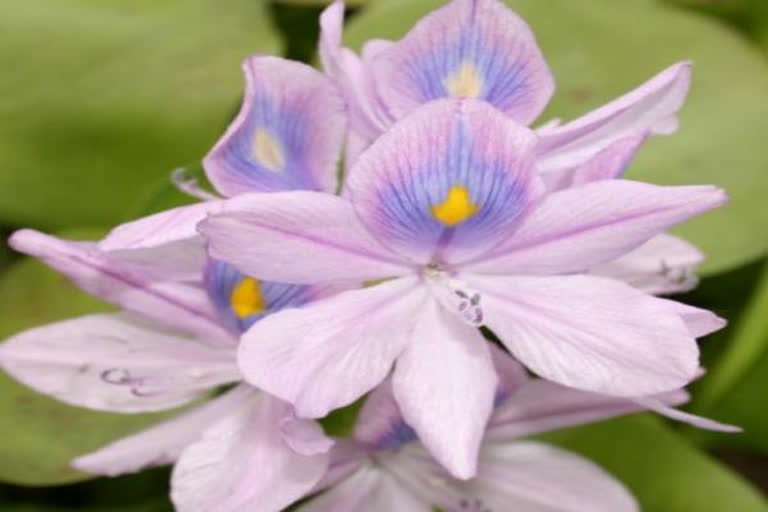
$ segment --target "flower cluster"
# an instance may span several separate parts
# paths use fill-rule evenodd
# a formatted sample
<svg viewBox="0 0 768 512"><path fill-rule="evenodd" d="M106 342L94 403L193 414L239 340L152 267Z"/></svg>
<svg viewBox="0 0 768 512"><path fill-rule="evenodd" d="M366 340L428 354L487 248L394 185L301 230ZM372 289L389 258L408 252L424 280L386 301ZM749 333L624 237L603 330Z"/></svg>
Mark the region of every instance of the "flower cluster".
<svg viewBox="0 0 768 512"><path fill-rule="evenodd" d="M119 226L100 242L67 241L26 229L12 235L12 246L41 259L84 289L120 307L119 313L86 316L21 332L0 346L0 363L8 373L34 389L76 406L126 413L162 410L194 403L174 418L73 460L74 467L93 474L116 475L173 462L172 500L182 512L278 511L297 503L300 511L412 511L477 512L509 510L633 511L636 502L622 485L582 457L520 437L647 409L709 429L736 430L671 408L688 399L682 388L701 374L696 339L724 326L713 313L656 296L691 289L702 254L686 242L665 233L667 228L724 203L725 193L712 186L664 187L622 179L623 172L648 136L673 132L689 86L690 64L676 64L630 93L578 119L529 128L549 102L555 83L528 26L498 0L454 0L421 20L400 42L369 40L359 56L341 45L344 4L337 0L322 13L320 51L325 74L301 63L257 55L244 61L246 86L242 110L203 162L207 176L220 196L181 182L203 201ZM350 438L327 437L316 419L365 399Z"/></svg>

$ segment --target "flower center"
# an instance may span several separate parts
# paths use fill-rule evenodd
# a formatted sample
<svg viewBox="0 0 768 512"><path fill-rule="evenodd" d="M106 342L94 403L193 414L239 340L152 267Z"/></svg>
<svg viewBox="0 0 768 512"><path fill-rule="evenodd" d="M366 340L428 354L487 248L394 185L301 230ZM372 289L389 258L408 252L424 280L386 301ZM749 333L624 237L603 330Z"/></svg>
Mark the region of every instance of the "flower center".
<svg viewBox="0 0 768 512"><path fill-rule="evenodd" d="M423 271L427 284L436 300L446 309L451 312L459 315L464 322L474 327L483 325L484 316L481 305L482 297L478 292L471 289L463 281L450 277L449 273L434 263L426 266Z"/></svg>
<svg viewBox="0 0 768 512"><path fill-rule="evenodd" d="M285 163L284 155L280 143L276 138L263 128L258 128L254 135L252 145L252 156L255 161L267 169L273 172L279 172L283 167Z"/></svg>
<svg viewBox="0 0 768 512"><path fill-rule="evenodd" d="M451 187L443 201L431 206L431 210L432 216L442 223L448 226L455 226L467 220L476 214L479 208L477 204L472 203L470 198L469 191L465 186L455 185Z"/></svg>
<svg viewBox="0 0 768 512"><path fill-rule="evenodd" d="M456 71L445 79L444 84L446 90L451 97L462 98L478 98L482 94L483 88L483 81L475 66L470 61L464 61Z"/></svg>
<svg viewBox="0 0 768 512"><path fill-rule="evenodd" d="M263 313L266 309L266 302L261 290L259 282L255 279L251 277L245 277L233 288L230 298L230 303L233 311L238 318L243 319L254 314Z"/></svg>

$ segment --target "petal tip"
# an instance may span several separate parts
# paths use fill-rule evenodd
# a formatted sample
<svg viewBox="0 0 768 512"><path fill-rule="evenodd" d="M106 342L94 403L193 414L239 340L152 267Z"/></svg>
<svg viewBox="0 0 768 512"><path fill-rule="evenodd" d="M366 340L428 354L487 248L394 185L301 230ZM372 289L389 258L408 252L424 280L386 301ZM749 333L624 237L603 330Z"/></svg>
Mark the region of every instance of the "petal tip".
<svg viewBox="0 0 768 512"><path fill-rule="evenodd" d="M41 237L47 236L42 233L33 229L24 228L13 232L7 239L8 246L18 252L29 254L31 248L35 245L35 241L40 241Z"/></svg>
<svg viewBox="0 0 768 512"><path fill-rule="evenodd" d="M471 480L477 476L477 463L478 462L474 461L469 463L458 465L459 464L450 465L446 465L445 467L450 475L459 480Z"/></svg>

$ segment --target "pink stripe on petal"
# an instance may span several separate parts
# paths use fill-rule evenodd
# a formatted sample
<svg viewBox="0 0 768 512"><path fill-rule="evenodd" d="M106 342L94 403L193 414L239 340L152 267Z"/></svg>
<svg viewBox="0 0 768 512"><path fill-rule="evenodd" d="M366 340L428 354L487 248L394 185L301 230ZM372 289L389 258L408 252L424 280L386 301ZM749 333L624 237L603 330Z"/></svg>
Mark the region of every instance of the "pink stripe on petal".
<svg viewBox="0 0 768 512"><path fill-rule="evenodd" d="M531 213L516 233L506 241L485 254L460 265L463 271L494 274L558 274L584 271L628 253L671 226L726 203L727 197L721 189L713 186L694 186L664 187L624 180L605 180L578 187L567 189L549 195Z"/></svg>
<svg viewBox="0 0 768 512"><path fill-rule="evenodd" d="M165 325L200 335L212 344L231 345L234 341L228 331L220 326L216 314L202 286L194 283L177 282L170 280L181 275L164 276L164 270L171 266L173 262L179 262L177 250L167 246L151 250L121 251L114 253L100 251L95 243L66 241L31 230L22 230L13 234L9 242L13 248L40 259L53 268L62 273L87 292ZM198 281L202 278L202 268L182 258L181 267L185 269L183 273L195 274ZM169 262L158 262L148 257L151 253L156 257L169 257ZM195 249L205 256L201 246Z"/></svg>
<svg viewBox="0 0 768 512"><path fill-rule="evenodd" d="M332 195L306 191L262 194L248 194L228 201L224 212L210 217L200 225L200 230L207 240L212 257L232 264L248 275L276 282L302 284L322 283L337 280L372 280L413 273L413 267L408 261L390 251L374 238L360 222L349 202Z"/></svg>

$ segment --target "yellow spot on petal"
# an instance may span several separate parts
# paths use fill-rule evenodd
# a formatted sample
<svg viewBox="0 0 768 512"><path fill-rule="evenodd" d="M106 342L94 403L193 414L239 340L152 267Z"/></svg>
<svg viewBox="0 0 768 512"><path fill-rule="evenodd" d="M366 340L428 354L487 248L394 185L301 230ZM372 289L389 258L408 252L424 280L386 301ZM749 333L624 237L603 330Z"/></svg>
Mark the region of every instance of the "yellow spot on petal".
<svg viewBox="0 0 768 512"><path fill-rule="evenodd" d="M434 217L445 225L454 226L463 222L475 215L479 209L477 205L471 202L468 189L464 186L454 185L449 191L444 201L431 207L431 212Z"/></svg>
<svg viewBox="0 0 768 512"><path fill-rule="evenodd" d="M456 72L445 79L444 84L449 95L453 97L466 98L477 98L483 93L483 80L475 66L470 62L464 61Z"/></svg>
<svg viewBox="0 0 768 512"><path fill-rule="evenodd" d="M279 141L263 128L258 128L253 138L252 151L252 156L254 160L271 171L276 172L280 171L283 167L285 162L283 152Z"/></svg>
<svg viewBox="0 0 768 512"><path fill-rule="evenodd" d="M266 310L266 305L259 282L255 279L250 277L245 277L235 286L231 294L230 299L231 306L236 316L241 319L251 315L261 313Z"/></svg>

